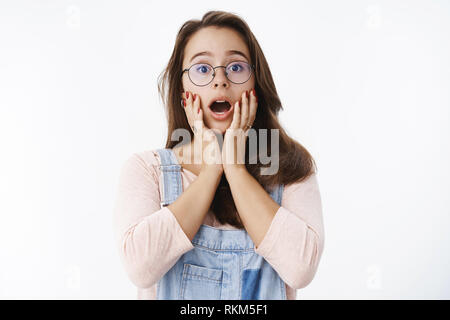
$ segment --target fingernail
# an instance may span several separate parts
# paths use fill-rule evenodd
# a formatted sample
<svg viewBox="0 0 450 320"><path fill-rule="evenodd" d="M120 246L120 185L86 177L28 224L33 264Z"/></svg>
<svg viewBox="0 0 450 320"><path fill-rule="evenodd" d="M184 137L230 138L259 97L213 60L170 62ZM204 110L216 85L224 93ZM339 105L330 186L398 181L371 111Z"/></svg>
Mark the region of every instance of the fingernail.
<svg viewBox="0 0 450 320"><path fill-rule="evenodd" d="M199 108L197 113L200 113L200 108Z"/></svg>
<svg viewBox="0 0 450 320"><path fill-rule="evenodd" d="M186 101L187 100L183 99L183 104L185 108L186 106Z"/></svg>
<svg viewBox="0 0 450 320"><path fill-rule="evenodd" d="M186 92L186 99L189 99L189 92Z"/></svg>
<svg viewBox="0 0 450 320"><path fill-rule="evenodd" d="M196 94L193 95L193 99L195 102L196 98Z"/></svg>
<svg viewBox="0 0 450 320"><path fill-rule="evenodd" d="M246 98L248 98L249 94L248 96L248 91L246 89L245 94L246 94Z"/></svg>

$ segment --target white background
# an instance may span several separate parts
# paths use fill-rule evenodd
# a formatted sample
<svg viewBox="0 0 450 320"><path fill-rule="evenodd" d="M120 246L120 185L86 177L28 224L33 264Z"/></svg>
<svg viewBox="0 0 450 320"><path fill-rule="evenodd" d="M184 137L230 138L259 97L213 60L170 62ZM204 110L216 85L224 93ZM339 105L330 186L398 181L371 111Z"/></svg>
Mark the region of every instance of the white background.
<svg viewBox="0 0 450 320"><path fill-rule="evenodd" d="M168 62L178 29L188 19L199 19L207 10L218 9L237 13L246 20L257 38L269 63L284 109L279 116L286 131L310 151L317 162L325 226L325 248L316 277L308 287L298 291L298 299L450 299L450 194L449 145L450 129L450 1L228 1L220 3L205 1L2 1L0 5L0 299L135 299L136 291L121 265L113 239L112 216L120 169L124 161L134 152L164 147L166 138L166 119L157 91L157 77Z"/></svg>

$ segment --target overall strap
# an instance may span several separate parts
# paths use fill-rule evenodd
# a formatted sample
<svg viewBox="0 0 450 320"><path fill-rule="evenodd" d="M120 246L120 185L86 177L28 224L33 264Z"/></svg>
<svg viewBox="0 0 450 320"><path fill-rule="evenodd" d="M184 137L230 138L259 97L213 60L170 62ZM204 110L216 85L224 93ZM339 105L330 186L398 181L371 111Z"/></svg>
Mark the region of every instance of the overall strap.
<svg viewBox="0 0 450 320"><path fill-rule="evenodd" d="M181 165L179 165L176 157L172 150L173 149L159 149L155 151L157 151L160 157L160 167L161 173L163 177L163 189L161 203L161 207L166 206L170 204L175 201L182 192L182 184L181 169Z"/></svg>
<svg viewBox="0 0 450 320"><path fill-rule="evenodd" d="M281 206L282 197L284 189L284 184L280 184L277 189L277 198L276 202Z"/></svg>
<svg viewBox="0 0 450 320"><path fill-rule="evenodd" d="M281 207L282 195L284 190L284 186L283 184L279 184L271 190L269 189L268 191L273 200L279 204Z"/></svg>

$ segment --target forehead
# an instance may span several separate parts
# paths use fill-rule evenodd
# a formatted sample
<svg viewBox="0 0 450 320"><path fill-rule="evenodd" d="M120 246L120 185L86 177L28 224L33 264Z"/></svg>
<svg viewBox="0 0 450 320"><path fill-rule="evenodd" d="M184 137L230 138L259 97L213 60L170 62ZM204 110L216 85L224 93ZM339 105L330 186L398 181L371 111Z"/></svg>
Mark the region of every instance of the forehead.
<svg viewBox="0 0 450 320"><path fill-rule="evenodd" d="M249 60L249 52L246 44L239 33L229 28L207 27L196 32L188 41L184 53L184 63L189 63L193 56L201 52L211 52L211 58L215 57L220 59L232 54L230 51L241 51ZM205 55L204 57L209 57Z"/></svg>

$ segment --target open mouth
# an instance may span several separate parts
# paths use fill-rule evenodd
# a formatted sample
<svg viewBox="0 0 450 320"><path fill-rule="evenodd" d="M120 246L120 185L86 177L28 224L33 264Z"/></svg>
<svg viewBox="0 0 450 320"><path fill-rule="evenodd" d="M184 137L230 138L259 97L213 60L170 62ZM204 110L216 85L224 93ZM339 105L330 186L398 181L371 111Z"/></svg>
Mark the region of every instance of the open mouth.
<svg viewBox="0 0 450 320"><path fill-rule="evenodd" d="M216 101L210 107L211 111L217 114L224 114L231 109L231 107L230 103L226 101L222 102Z"/></svg>
<svg viewBox="0 0 450 320"><path fill-rule="evenodd" d="M216 119L217 120L223 120L227 118L231 114L233 109L234 109L231 103L227 98L223 97L221 97L214 101L213 101L209 107L209 109L211 112L212 117Z"/></svg>

